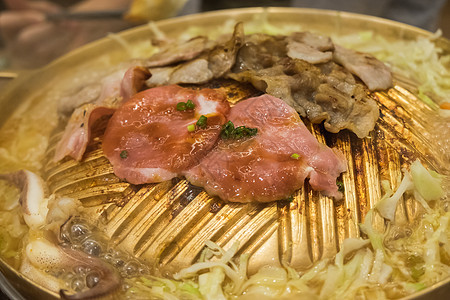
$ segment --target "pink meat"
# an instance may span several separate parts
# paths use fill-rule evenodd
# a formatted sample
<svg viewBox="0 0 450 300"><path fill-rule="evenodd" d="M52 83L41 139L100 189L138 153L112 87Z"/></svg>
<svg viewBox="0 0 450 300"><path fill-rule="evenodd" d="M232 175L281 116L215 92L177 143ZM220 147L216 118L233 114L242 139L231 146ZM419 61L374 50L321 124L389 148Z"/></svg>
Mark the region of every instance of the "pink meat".
<svg viewBox="0 0 450 300"><path fill-rule="evenodd" d="M67 124L62 136L56 147L54 158L55 163L56 162L62 159L66 156L69 156L78 161L81 160L85 151L91 135L91 128L94 123L102 117L104 116L113 114L114 108L103 106L98 106L94 104L86 104L74 111L68 123Z"/></svg>
<svg viewBox="0 0 450 300"><path fill-rule="evenodd" d="M195 185L203 187L211 195L216 195L225 200L236 202L250 202L254 201L263 202L285 199L302 187L305 179L309 177L309 182L313 189L320 191L327 195L337 198L342 197L336 184L336 179L340 173L346 171L346 163L341 154L334 151L316 140L303 124L296 111L281 100L269 95L246 99L239 103L231 109L229 119L237 126L244 126L258 129L257 135L250 138L238 140L221 140L215 148L198 164L184 173L188 181ZM299 154L299 159L291 158L292 154Z"/></svg>
<svg viewBox="0 0 450 300"><path fill-rule="evenodd" d="M145 84L145 81L151 77L151 75L148 69L141 66L135 66L128 69L125 73L121 82L120 87L120 94L123 98L122 102L126 101L144 88Z"/></svg>
<svg viewBox="0 0 450 300"><path fill-rule="evenodd" d="M101 92L97 99L92 103L82 105L74 110L66 126L62 136L56 147L54 161L59 161L68 155L79 162L82 158L90 140L91 128L96 121L102 117L108 115L112 115L115 110L121 103L126 101L142 89L147 79L151 76L149 72L146 68L139 66L132 66L126 72L120 70L104 78L101 82ZM75 94L73 97L79 96Z"/></svg>
<svg viewBox="0 0 450 300"><path fill-rule="evenodd" d="M112 164L116 175L134 184L157 182L171 179L195 164L213 147L217 140L229 110L229 106L224 95L211 89L194 90L171 85L146 90L137 94L121 106L114 114L108 123L103 142L103 151ZM201 115L208 117L206 129L198 128L192 132L188 132L187 126L195 124ZM178 111L176 107L178 102L186 102L191 99L196 106L194 110Z"/></svg>

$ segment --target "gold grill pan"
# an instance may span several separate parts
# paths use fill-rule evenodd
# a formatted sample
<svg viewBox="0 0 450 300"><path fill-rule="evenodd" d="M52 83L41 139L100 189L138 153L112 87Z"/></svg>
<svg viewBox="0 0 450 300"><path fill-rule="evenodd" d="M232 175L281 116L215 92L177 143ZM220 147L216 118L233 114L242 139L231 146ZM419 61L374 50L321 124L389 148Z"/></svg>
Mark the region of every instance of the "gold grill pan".
<svg viewBox="0 0 450 300"><path fill-rule="evenodd" d="M329 134L319 125L305 123L318 140L343 152L348 162L348 171L342 175L345 191L343 200L335 201L312 190L307 184L297 192L292 202L278 202L262 204L248 204L226 203L208 196L203 190L193 188L184 180L174 180L157 184L134 186L118 179L113 173L111 166L101 150L102 130L96 132L81 163L68 159L56 164L48 160L43 171L51 192L79 199L86 208L86 218L103 220L105 233L118 248L132 253L149 264L170 273L197 261L206 240L211 240L228 249L237 239L240 243L239 253L250 253L249 271L253 272L263 265L287 265L303 271L320 259L334 257L344 239L360 236L358 224L364 221L365 214L382 195L381 180L388 180L395 189L402 169L418 158L430 167L441 173L449 174L450 168L447 154L443 153L433 135L433 129L427 121L432 110L417 98L415 85L402 77L395 76L395 86L386 92L377 92L370 95L379 105L381 116L369 138L359 139L353 134L345 131L338 134ZM365 30L371 30L389 39L410 39L420 36L430 36L428 32L398 23L367 16L311 9L270 8L265 11L272 25L301 24L304 30L345 34ZM59 72L64 73L81 62L94 62L98 57L107 55L111 61L120 60L124 51L110 40L104 39L71 53L42 70L40 80L30 81L29 86L36 87L36 82ZM219 26L229 18L246 21L263 12L263 8L252 8L207 13L162 21L157 24L161 30L171 36L178 36L186 26L196 25L208 28ZM421 206L405 197L396 211L396 221L407 226L420 214ZM148 38L148 28L140 27L120 34L132 45ZM60 133L52 136L47 153L48 158L52 157ZM374 226L382 231L386 227L384 219L375 217ZM450 44L446 39L437 40L446 51L450 51ZM445 284L444 282L422 293L426 296ZM17 94L24 99L13 84L8 96ZM100 54L103 49L108 49L105 54ZM245 92L236 96L245 97Z"/></svg>
<svg viewBox="0 0 450 300"><path fill-rule="evenodd" d="M360 236L358 223L363 222L366 213L382 195L380 180L387 180L395 187L402 168L407 166L411 160L419 158L442 172L446 166L439 155L439 148L430 147L431 141L423 137L420 133L427 130L427 123L421 122L431 110L397 82L396 86L387 92L377 92L371 96L377 100L382 115L370 137L361 140L349 132L329 134L319 125L306 124L319 141L342 151L347 158L349 170L342 175L345 192L344 200L336 201L311 190L307 183L296 194L293 202L275 202L267 204L248 204L226 203L209 196L203 191L190 187L186 180L174 180L161 183L136 186L122 181L113 174L112 167L101 150L102 130L98 130L81 164L68 158L57 165L49 160L44 173L52 193L79 199L85 207L92 207L91 217L104 219L106 233L115 244L158 267L176 270L194 263L204 246L204 240L211 240L228 249L237 239L240 243L240 253L251 253L250 270L270 263L281 264L286 263L297 269L304 270L320 259L333 257L337 252L342 241L347 238ZM402 204L396 212L396 222L405 225L415 220L421 206L404 198ZM57 134L52 138L47 156L51 158L54 153L54 147L61 135ZM374 220L376 228L384 230L384 221L381 217Z"/></svg>

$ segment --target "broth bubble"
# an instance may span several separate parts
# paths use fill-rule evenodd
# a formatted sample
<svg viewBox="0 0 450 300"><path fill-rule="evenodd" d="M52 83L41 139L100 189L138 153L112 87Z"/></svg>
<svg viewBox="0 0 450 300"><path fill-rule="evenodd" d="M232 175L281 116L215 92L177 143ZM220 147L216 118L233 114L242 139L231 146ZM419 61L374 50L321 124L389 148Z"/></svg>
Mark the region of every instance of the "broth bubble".
<svg viewBox="0 0 450 300"><path fill-rule="evenodd" d="M78 292L82 291L85 287L85 284L83 279L77 277L72 280L71 287L74 291Z"/></svg>
<svg viewBox="0 0 450 300"><path fill-rule="evenodd" d="M100 281L100 275L96 272L90 272L86 277L86 286L90 288L92 288L97 285Z"/></svg>
<svg viewBox="0 0 450 300"><path fill-rule="evenodd" d="M81 224L73 224L70 229L70 235L73 240L77 241L81 241L90 231L85 225Z"/></svg>
<svg viewBox="0 0 450 300"><path fill-rule="evenodd" d="M89 255L98 257L101 253L102 249L98 242L94 241L96 240L89 239L85 241L84 241L82 245L83 251L84 252Z"/></svg>

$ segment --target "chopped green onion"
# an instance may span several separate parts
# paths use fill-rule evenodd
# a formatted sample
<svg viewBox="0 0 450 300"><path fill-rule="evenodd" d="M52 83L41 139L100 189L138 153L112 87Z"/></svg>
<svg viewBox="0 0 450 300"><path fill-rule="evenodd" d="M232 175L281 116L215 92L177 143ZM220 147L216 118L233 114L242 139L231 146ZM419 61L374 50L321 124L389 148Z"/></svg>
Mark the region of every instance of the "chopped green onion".
<svg viewBox="0 0 450 300"><path fill-rule="evenodd" d="M227 123L222 126L221 137L223 139L227 139L231 138L232 132L233 132L235 128L234 129L234 124L230 121L227 122Z"/></svg>
<svg viewBox="0 0 450 300"><path fill-rule="evenodd" d="M189 109L194 109L195 107L195 105L192 100L189 99L187 102L181 102L177 103L176 108L179 111L185 111Z"/></svg>
<svg viewBox="0 0 450 300"><path fill-rule="evenodd" d="M291 156L291 158L298 160L300 157L300 155L296 153L293 153Z"/></svg>
<svg viewBox="0 0 450 300"><path fill-rule="evenodd" d="M121 150L120 156L123 160L124 159L128 157L128 153L127 150L123 150L122 152Z"/></svg>
<svg viewBox="0 0 450 300"><path fill-rule="evenodd" d="M195 125L193 124L191 124L187 126L187 130L190 132L196 131L195 130Z"/></svg>
<svg viewBox="0 0 450 300"><path fill-rule="evenodd" d="M252 136L256 135L257 131L257 128L249 128L244 126L240 126L236 128L235 127L234 136L235 134L235 139L239 139L245 136Z"/></svg>
<svg viewBox="0 0 450 300"><path fill-rule="evenodd" d="M186 109L194 109L195 107L195 105L192 100L189 99L186 103Z"/></svg>
<svg viewBox="0 0 450 300"><path fill-rule="evenodd" d="M186 103L182 102L178 102L180 103L177 103L176 108L178 111L185 111L186 109Z"/></svg>
<svg viewBox="0 0 450 300"><path fill-rule="evenodd" d="M196 125L201 128L205 128L207 123L207 117L203 115L201 116L200 117L197 122Z"/></svg>
<svg viewBox="0 0 450 300"><path fill-rule="evenodd" d="M344 192L344 185L342 181L337 181L336 183L338 187L338 191L340 192Z"/></svg>
<svg viewBox="0 0 450 300"><path fill-rule="evenodd" d="M240 126L235 128L234 124L230 121L227 122L227 123L222 126L221 137L223 139L240 139L244 137L247 137L256 135L258 130L257 128L249 128L245 126Z"/></svg>

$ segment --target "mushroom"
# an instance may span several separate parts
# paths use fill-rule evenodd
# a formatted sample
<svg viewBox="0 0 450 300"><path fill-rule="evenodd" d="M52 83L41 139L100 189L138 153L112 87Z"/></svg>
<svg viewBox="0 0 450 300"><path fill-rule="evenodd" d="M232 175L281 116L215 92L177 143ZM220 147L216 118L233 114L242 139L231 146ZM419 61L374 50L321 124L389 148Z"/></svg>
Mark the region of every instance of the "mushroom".
<svg viewBox="0 0 450 300"><path fill-rule="evenodd" d="M46 188L44 182L40 176L28 170L21 170L16 172L7 174L0 174L0 178L9 181L18 187L21 191L19 202L21 205L24 219L26 224L31 228L38 228L44 225L48 211L48 198L45 197L45 190Z"/></svg>

